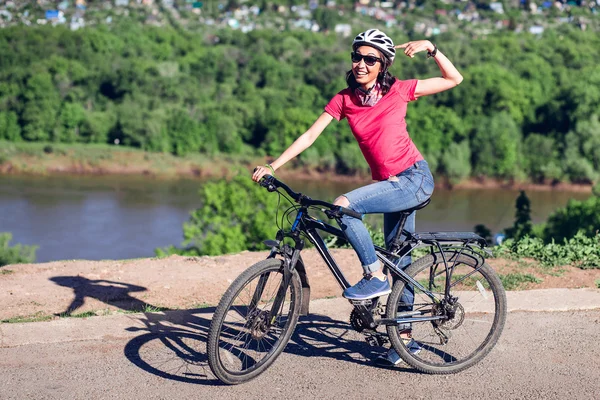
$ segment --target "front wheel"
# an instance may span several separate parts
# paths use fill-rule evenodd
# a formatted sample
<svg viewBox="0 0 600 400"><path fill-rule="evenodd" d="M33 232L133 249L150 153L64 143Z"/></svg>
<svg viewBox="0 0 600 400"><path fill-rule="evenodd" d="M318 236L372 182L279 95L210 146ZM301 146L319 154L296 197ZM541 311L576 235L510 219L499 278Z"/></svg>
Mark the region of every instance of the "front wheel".
<svg viewBox="0 0 600 400"><path fill-rule="evenodd" d="M228 384L239 384L254 378L266 370L275 360L284 349L297 324L302 301L301 280L295 269L285 293L281 290L284 274L283 261L278 259L268 259L259 262L250 267L235 280L224 294L214 314L209 328L207 350L209 366L217 378ZM283 300L277 310L273 309L274 300L280 291L283 296Z"/></svg>
<svg viewBox="0 0 600 400"><path fill-rule="evenodd" d="M444 254L450 271L446 270L443 258L440 253L431 254L420 259L406 269L407 274L433 294L434 300L422 290L401 280L396 282L388 299L386 310L386 317L392 319L412 317L414 318L443 317L432 321L423 321L387 326L388 335L394 348L409 365L423 372L435 374L443 374L456 373L472 366L488 354L497 342L504 326L507 312L505 291L497 275L487 263L472 255L447 250ZM450 283L450 297L444 297L446 285Z"/></svg>

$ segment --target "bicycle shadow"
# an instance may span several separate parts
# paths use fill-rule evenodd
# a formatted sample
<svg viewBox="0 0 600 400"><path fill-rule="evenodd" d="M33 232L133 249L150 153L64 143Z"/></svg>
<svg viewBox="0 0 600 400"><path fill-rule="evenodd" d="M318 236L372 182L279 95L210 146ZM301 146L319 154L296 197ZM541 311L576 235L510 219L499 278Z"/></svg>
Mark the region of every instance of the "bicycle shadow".
<svg viewBox="0 0 600 400"><path fill-rule="evenodd" d="M222 384L210 371L206 351L208 330L215 307L182 311L169 311L162 314L146 313L140 321L145 327L130 327L129 331L146 332L130 340L124 348L124 354L130 362L145 371L163 378L181 382L205 385L218 385ZM283 353L306 357L321 357L375 367L373 360L386 350L381 347L371 347L364 340L361 335L354 331L350 324L332 319L326 316L316 314L301 318L291 339Z"/></svg>
<svg viewBox="0 0 600 400"><path fill-rule="evenodd" d="M49 278L51 281L60 286L71 288L74 293L74 298L71 303L64 312L56 314L68 316L81 307L85 302L86 298L92 298L126 311L142 311L154 306L150 304L131 296L130 293L135 292L142 292L148 290L144 287L120 282L98 279L100 280L92 280L79 276L57 276Z"/></svg>

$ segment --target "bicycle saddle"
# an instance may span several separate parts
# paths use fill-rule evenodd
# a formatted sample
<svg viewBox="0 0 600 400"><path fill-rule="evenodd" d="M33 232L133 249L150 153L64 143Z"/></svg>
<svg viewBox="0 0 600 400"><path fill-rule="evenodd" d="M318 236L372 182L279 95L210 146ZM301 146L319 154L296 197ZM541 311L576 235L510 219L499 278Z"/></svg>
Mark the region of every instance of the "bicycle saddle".
<svg viewBox="0 0 600 400"><path fill-rule="evenodd" d="M430 197L429 199L428 199L422 203L412 208L407 209L402 211L403 215L404 214L410 215L413 212L417 210L421 209L425 207L430 203L431 199Z"/></svg>

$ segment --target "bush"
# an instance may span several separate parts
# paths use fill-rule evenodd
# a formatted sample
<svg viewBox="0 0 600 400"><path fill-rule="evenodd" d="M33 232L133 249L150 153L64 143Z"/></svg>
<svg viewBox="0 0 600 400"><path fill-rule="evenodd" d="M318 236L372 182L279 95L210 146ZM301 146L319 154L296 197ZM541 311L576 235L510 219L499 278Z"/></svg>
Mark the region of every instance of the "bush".
<svg viewBox="0 0 600 400"><path fill-rule="evenodd" d="M278 196L267 191L251 180L249 172L240 171L239 175L231 181L222 180L205 184L200 190L200 208L192 211L189 221L183 224L184 236L183 248L171 247L164 249L155 249L156 254L160 256L171 254L194 255L218 255L239 252L245 250L255 251L267 249L261 242L267 239L273 239L278 228L275 223L277 210L279 206L279 222L281 222L282 213L290 204L278 204Z"/></svg>
<svg viewBox="0 0 600 400"><path fill-rule="evenodd" d="M31 263L35 262L35 252L38 246L29 246L19 245L9 246L9 244L12 239L12 233L0 233L0 267L11 264L26 263Z"/></svg>
<svg viewBox="0 0 600 400"><path fill-rule="evenodd" d="M544 266L574 265L582 269L593 268L600 268L600 233L591 238L587 236L582 232L578 232L575 236L569 239L564 239L563 244L556 243L555 241L545 244L541 238L524 237L520 240L509 239L505 240L502 244L493 248L494 257L519 258L532 258L538 261Z"/></svg>
<svg viewBox="0 0 600 400"><path fill-rule="evenodd" d="M561 241L566 238L570 238L580 231L586 236L590 237L595 236L600 229L600 197L593 196L584 201L570 200L565 208L560 208L550 215L543 232L543 237L547 243L553 240Z"/></svg>

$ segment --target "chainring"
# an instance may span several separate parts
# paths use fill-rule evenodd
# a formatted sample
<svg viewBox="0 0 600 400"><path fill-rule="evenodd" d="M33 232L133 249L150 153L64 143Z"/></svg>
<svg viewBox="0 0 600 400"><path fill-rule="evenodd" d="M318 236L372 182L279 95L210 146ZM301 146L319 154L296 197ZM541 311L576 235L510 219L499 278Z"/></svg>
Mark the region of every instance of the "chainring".
<svg viewBox="0 0 600 400"><path fill-rule="evenodd" d="M356 310L357 309L353 309L350 315L349 321L354 330L358 332L362 332L363 330L368 328L368 326L366 326Z"/></svg>

